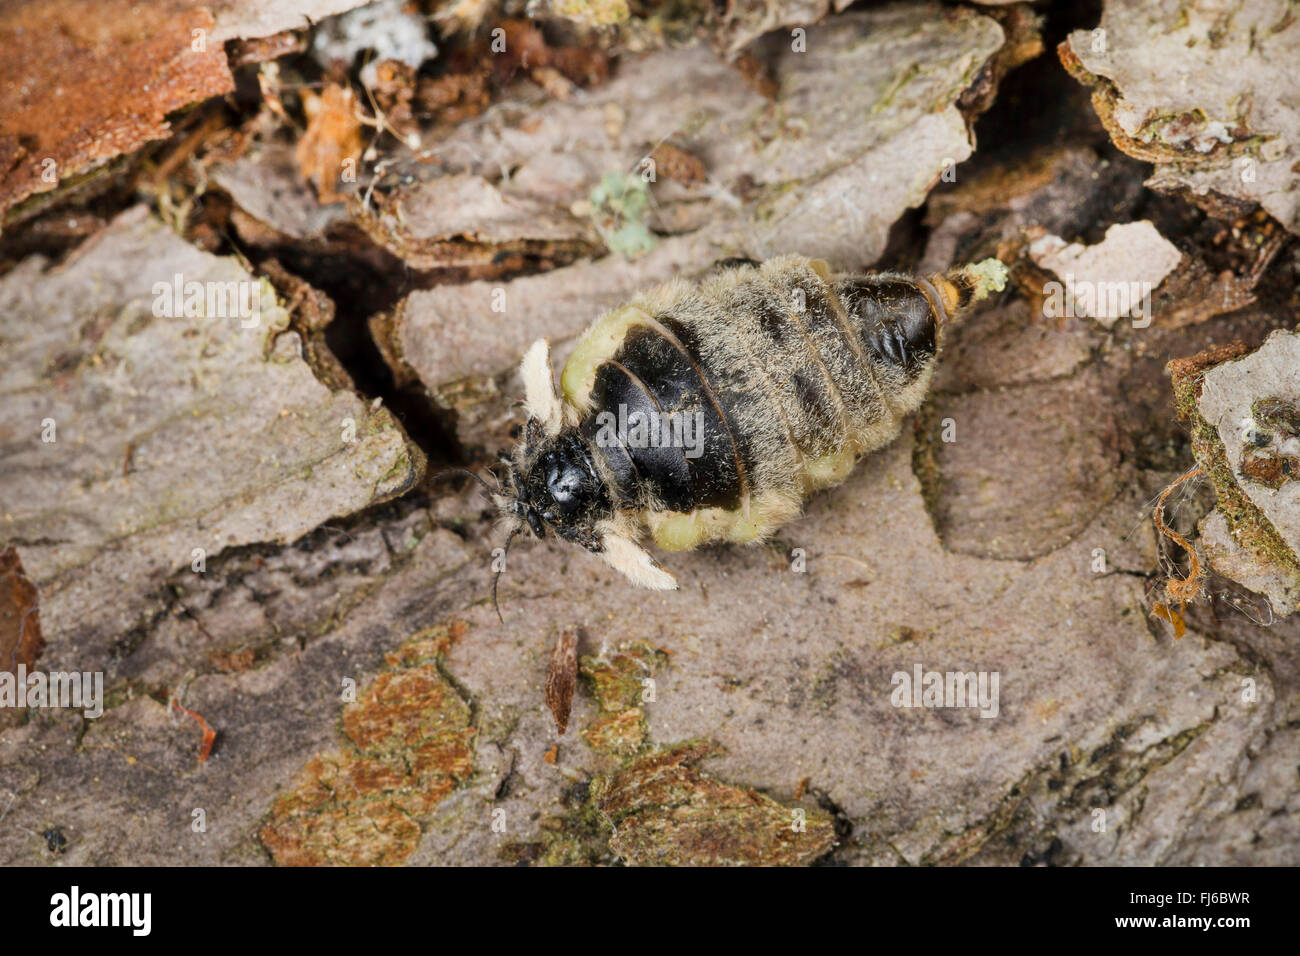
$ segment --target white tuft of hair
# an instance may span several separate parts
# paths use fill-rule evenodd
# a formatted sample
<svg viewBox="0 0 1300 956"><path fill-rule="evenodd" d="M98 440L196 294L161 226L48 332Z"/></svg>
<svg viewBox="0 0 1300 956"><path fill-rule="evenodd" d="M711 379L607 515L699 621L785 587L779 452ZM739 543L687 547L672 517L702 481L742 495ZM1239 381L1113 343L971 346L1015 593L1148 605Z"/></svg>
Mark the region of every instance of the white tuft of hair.
<svg viewBox="0 0 1300 956"><path fill-rule="evenodd" d="M554 385L548 341L539 338L528 350L521 363L520 372L525 392L525 405L529 415L541 423L548 434L554 434L559 431L563 418L563 409Z"/></svg>
<svg viewBox="0 0 1300 956"><path fill-rule="evenodd" d="M596 528L601 534L602 551L598 554L609 565L623 574L635 585L655 590L678 590L678 584L675 578L654 560L652 556L623 533L603 522Z"/></svg>

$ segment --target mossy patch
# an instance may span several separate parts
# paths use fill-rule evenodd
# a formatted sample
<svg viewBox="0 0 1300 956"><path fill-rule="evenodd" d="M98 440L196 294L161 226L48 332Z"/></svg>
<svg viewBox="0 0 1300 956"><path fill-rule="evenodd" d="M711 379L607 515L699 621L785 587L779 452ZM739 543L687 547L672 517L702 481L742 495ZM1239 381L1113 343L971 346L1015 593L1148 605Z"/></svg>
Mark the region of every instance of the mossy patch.
<svg viewBox="0 0 1300 956"><path fill-rule="evenodd" d="M631 865L807 865L832 851L837 841L834 818L822 810L785 805L753 790L730 785L700 771L694 764L718 750L713 743L691 741L635 758L617 771L575 784L563 799L570 811L543 821L543 839L509 845L501 851L504 859L520 865L607 865L621 861Z"/></svg>
<svg viewBox="0 0 1300 956"><path fill-rule="evenodd" d="M590 780L582 780L574 783L561 798L565 813L545 818L541 822L542 838L528 842L507 844L501 851L502 859L516 865L546 866L611 865L618 861L608 846L610 830L590 802Z"/></svg>
<svg viewBox="0 0 1300 956"><path fill-rule="evenodd" d="M1234 539L1259 562L1290 578L1300 580L1300 563L1270 521L1259 511L1239 485L1234 475L1216 426L1201 415L1198 405L1204 375L1210 369L1243 356L1249 350L1241 342L1210 349L1189 358L1172 361L1166 366L1173 386L1175 406L1179 419L1189 424L1193 456L1214 487L1217 497L1216 510L1223 516Z"/></svg>
<svg viewBox="0 0 1300 956"><path fill-rule="evenodd" d="M717 751L713 744L688 743L638 759L619 771L593 781L591 792L592 805L613 830L610 847L621 858L632 865L805 865L828 853L836 843L834 819L824 811L786 806L758 792L724 783L698 770L695 763Z"/></svg>
<svg viewBox="0 0 1300 956"><path fill-rule="evenodd" d="M628 756L639 752L647 745L647 729L642 704L647 701L650 685L646 683L658 668L667 663L667 654L645 642L637 641L621 645L610 655L584 655L580 660L580 674L590 688L598 708L597 716L581 731L583 738L591 748L607 753Z"/></svg>
<svg viewBox="0 0 1300 956"><path fill-rule="evenodd" d="M420 820L471 775L474 735L471 706L441 670L441 657L467 628L460 621L422 631L385 657L387 666L355 702L345 705L341 723L348 742L338 750L313 756L303 767L290 790L277 798L259 836L279 865L393 865L403 863L416 848L422 833Z"/></svg>
<svg viewBox="0 0 1300 956"><path fill-rule="evenodd" d="M603 27L625 22L630 16L630 10L626 0L553 0L551 10L560 17L596 27Z"/></svg>
<svg viewBox="0 0 1300 956"><path fill-rule="evenodd" d="M643 705L648 699L647 679L668 661L668 654L643 641L624 643L611 652L582 657L579 671L596 701L599 713L582 732L589 746L609 754L630 757L620 768L575 785L565 798L567 812L542 821L543 839L506 846L502 856L512 863L535 865L609 864L621 860L632 865L805 865L827 854L836 843L835 819L821 810L782 804L753 790L727 784L697 769L696 762L719 751L715 744L693 740L654 750L648 740Z"/></svg>

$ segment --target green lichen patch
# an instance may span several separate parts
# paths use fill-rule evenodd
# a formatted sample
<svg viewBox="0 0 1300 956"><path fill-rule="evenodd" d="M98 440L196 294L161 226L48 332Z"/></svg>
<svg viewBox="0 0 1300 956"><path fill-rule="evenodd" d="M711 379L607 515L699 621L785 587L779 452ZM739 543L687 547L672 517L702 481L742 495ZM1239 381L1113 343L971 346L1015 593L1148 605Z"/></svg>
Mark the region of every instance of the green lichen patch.
<svg viewBox="0 0 1300 956"><path fill-rule="evenodd" d="M606 174L592 190L587 201L590 217L606 245L613 252L630 260L655 248L656 239L645 222L650 210L650 195L648 182L640 176L615 171Z"/></svg>

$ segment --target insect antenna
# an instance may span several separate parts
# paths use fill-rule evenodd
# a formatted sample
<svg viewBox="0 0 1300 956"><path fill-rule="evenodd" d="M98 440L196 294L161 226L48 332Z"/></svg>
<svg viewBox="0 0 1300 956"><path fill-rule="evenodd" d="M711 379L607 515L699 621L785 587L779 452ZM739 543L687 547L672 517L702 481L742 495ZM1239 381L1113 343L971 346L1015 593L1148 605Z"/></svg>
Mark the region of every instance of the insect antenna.
<svg viewBox="0 0 1300 956"><path fill-rule="evenodd" d="M467 475L479 484L488 498L495 503L495 496L501 492L501 483L499 477L489 470L489 474L497 481L497 487L493 488L485 479L471 470L457 467L444 469L430 476L428 481L433 482L449 476L458 475ZM521 532L523 525L516 525L508 534L502 553L501 570L495 571L493 576L492 599L499 621L504 625L504 619L498 600L499 579L505 568L505 557L514 538Z"/></svg>
<svg viewBox="0 0 1300 956"><path fill-rule="evenodd" d="M466 468L447 468L429 476L429 483L434 482L449 476L460 475L465 475L471 478L480 485L489 498L499 490L499 484L496 490L481 476Z"/></svg>
<svg viewBox="0 0 1300 956"><path fill-rule="evenodd" d="M511 542L522 531L522 525L516 525L509 534L503 548L500 569L494 572L492 592L493 604L500 622L504 625L504 620L498 600L498 590L499 580L505 569L505 562Z"/></svg>

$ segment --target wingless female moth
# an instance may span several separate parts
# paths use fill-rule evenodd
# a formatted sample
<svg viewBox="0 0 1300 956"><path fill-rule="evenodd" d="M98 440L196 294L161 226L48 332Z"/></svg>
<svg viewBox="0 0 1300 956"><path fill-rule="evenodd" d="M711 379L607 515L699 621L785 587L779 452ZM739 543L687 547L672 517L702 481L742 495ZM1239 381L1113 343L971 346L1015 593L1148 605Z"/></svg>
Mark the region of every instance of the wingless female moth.
<svg viewBox="0 0 1300 956"><path fill-rule="evenodd" d="M547 342L535 342L521 362L528 420L494 501L511 524L510 538L526 527L540 538L549 530L599 556L636 585L673 590L678 582L637 543L643 526L664 551L688 550L709 542L758 542L798 514L807 495L845 480L861 457L895 439L905 416L918 408L925 396L946 328L969 304L1005 287L1008 270L996 258L926 277L891 274L833 274L824 261L789 255L762 262L729 259L699 284L674 279L601 316L581 338L562 372L560 394L554 386Z"/></svg>

